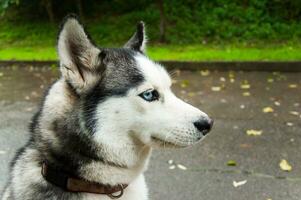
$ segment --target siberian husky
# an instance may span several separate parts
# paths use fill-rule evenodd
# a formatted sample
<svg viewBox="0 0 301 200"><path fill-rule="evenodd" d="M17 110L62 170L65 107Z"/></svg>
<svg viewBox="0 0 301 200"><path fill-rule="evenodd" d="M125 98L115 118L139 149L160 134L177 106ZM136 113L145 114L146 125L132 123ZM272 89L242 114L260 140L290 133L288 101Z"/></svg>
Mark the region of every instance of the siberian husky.
<svg viewBox="0 0 301 200"><path fill-rule="evenodd" d="M186 147L200 141L211 129L213 122L206 114L176 97L171 90L171 80L168 74L161 65L150 60L145 54L145 47L146 39L143 22L138 23L137 30L127 43L121 48L104 48L98 47L93 43L76 17L71 15L64 20L58 38L57 48L60 61L61 76L50 88L45 97L40 109L33 119L30 128L31 137L25 146L18 151L11 165L10 179L2 196L2 200L97 200L107 200L115 198L122 200L148 200L148 191L143 174L146 169L153 148L162 147Z"/></svg>

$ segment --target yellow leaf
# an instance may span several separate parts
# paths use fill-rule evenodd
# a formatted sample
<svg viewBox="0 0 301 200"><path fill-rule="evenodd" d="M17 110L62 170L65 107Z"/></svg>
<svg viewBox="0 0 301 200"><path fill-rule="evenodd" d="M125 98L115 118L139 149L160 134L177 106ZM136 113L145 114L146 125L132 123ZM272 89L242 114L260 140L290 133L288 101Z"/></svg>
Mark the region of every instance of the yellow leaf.
<svg viewBox="0 0 301 200"><path fill-rule="evenodd" d="M297 88L299 86L296 84L291 84L290 83L289 88Z"/></svg>
<svg viewBox="0 0 301 200"><path fill-rule="evenodd" d="M251 95L250 92L243 92L243 96L250 96Z"/></svg>
<svg viewBox="0 0 301 200"><path fill-rule="evenodd" d="M229 78L234 78L235 74L234 76L234 72L230 71L229 74Z"/></svg>
<svg viewBox="0 0 301 200"><path fill-rule="evenodd" d="M190 97L194 97L196 94L193 92L189 92L188 95Z"/></svg>
<svg viewBox="0 0 301 200"><path fill-rule="evenodd" d="M274 109L271 107L265 107L265 109L264 107L262 111L265 113L269 113L274 112Z"/></svg>
<svg viewBox="0 0 301 200"><path fill-rule="evenodd" d="M221 87L219 86L212 86L211 89L213 91L221 91Z"/></svg>
<svg viewBox="0 0 301 200"><path fill-rule="evenodd" d="M185 88L189 85L189 81L187 80L183 80L181 83L181 87L184 88Z"/></svg>
<svg viewBox="0 0 301 200"><path fill-rule="evenodd" d="M293 115L298 116L299 114L299 112L295 111L290 111L290 114Z"/></svg>
<svg viewBox="0 0 301 200"><path fill-rule="evenodd" d="M249 89L251 86L248 84L243 84L239 87L241 87L241 89Z"/></svg>
<svg viewBox="0 0 301 200"><path fill-rule="evenodd" d="M274 79L272 78L268 78L267 81L269 83L273 83L274 81Z"/></svg>
<svg viewBox="0 0 301 200"><path fill-rule="evenodd" d="M284 171L291 171L292 170L292 166L284 159L283 158L279 164L280 168Z"/></svg>
<svg viewBox="0 0 301 200"><path fill-rule="evenodd" d="M250 129L252 130L248 130L246 131L247 135L252 136L258 136L262 135L262 130L258 130Z"/></svg>
<svg viewBox="0 0 301 200"><path fill-rule="evenodd" d="M201 70L200 73L202 76L206 76L210 75L210 71L208 70Z"/></svg>
<svg viewBox="0 0 301 200"><path fill-rule="evenodd" d="M232 160L229 160L227 163L228 166L236 166L237 165L236 161Z"/></svg>

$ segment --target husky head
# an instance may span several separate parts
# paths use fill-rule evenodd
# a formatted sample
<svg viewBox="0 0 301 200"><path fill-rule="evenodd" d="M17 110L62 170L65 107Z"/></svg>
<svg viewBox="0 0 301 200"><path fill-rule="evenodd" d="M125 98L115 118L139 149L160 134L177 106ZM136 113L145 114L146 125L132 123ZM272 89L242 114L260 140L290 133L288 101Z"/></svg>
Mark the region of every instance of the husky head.
<svg viewBox="0 0 301 200"><path fill-rule="evenodd" d="M144 31L144 25L142 22L138 23L136 32L128 42L121 48L102 48L96 47L87 34L82 26L75 17L69 17L63 25L58 40L58 50L60 61L60 67L62 78L75 93L80 103L76 105L80 111L80 127L85 133L93 137L93 141L98 144L117 148L128 147L135 145L154 147L163 146L185 147L201 140L210 130L212 126L212 120L204 113L197 108L192 106L177 98L171 90L171 80L168 74L163 67L159 64L150 60L145 54L145 49L146 37Z"/></svg>

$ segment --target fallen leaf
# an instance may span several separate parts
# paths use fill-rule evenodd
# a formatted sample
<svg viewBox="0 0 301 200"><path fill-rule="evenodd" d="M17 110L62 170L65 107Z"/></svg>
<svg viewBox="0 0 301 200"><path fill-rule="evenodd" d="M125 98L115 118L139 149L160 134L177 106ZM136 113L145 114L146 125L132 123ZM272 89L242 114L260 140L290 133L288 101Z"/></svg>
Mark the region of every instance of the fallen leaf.
<svg viewBox="0 0 301 200"><path fill-rule="evenodd" d="M274 81L274 79L272 78L268 78L267 81L269 83L273 83Z"/></svg>
<svg viewBox="0 0 301 200"><path fill-rule="evenodd" d="M286 125L288 126L292 126L295 125L291 122L287 122Z"/></svg>
<svg viewBox="0 0 301 200"><path fill-rule="evenodd" d="M258 130L250 129L252 130L248 130L246 131L247 135L252 136L258 136L262 135L263 130L262 132L262 130Z"/></svg>
<svg viewBox="0 0 301 200"><path fill-rule="evenodd" d="M217 91L215 92L220 91L221 91L221 87L219 86L212 86L211 89L213 91Z"/></svg>
<svg viewBox="0 0 301 200"><path fill-rule="evenodd" d="M289 88L297 88L299 86L296 84L291 84L290 83Z"/></svg>
<svg viewBox="0 0 301 200"><path fill-rule="evenodd" d="M220 77L220 81L223 82L227 81L226 80L226 78L222 77Z"/></svg>
<svg viewBox="0 0 301 200"><path fill-rule="evenodd" d="M299 112L295 111L290 111L290 114L293 115L298 116L299 114Z"/></svg>
<svg viewBox="0 0 301 200"><path fill-rule="evenodd" d="M177 167L182 170L187 170L187 167L183 166L185 165L177 164Z"/></svg>
<svg viewBox="0 0 301 200"><path fill-rule="evenodd" d="M283 158L279 164L280 168L284 171L291 171L292 170L292 166L284 159Z"/></svg>
<svg viewBox="0 0 301 200"><path fill-rule="evenodd" d="M241 89L249 89L251 86L248 84L243 84L239 87L241 87Z"/></svg>
<svg viewBox="0 0 301 200"><path fill-rule="evenodd" d="M245 96L246 97L251 95L250 92L243 92L243 96Z"/></svg>
<svg viewBox="0 0 301 200"><path fill-rule="evenodd" d="M169 169L173 170L174 169L177 167L175 165L171 165L170 167L169 165Z"/></svg>
<svg viewBox="0 0 301 200"><path fill-rule="evenodd" d="M236 166L237 165L236 161L232 160L229 160L227 163L228 166Z"/></svg>
<svg viewBox="0 0 301 200"><path fill-rule="evenodd" d="M183 88L185 88L189 85L189 81L188 80L184 80L182 81L180 86Z"/></svg>
<svg viewBox="0 0 301 200"><path fill-rule="evenodd" d="M271 107L267 107L263 108L262 112L267 113L275 112L273 111L275 110Z"/></svg>
<svg viewBox="0 0 301 200"><path fill-rule="evenodd" d="M238 187L243 185L247 183L247 180L242 180L244 181L237 181L239 182L233 181L233 185L234 187Z"/></svg>
<svg viewBox="0 0 301 200"><path fill-rule="evenodd" d="M233 71L230 71L229 74L229 78L234 78L235 75Z"/></svg>
<svg viewBox="0 0 301 200"><path fill-rule="evenodd" d="M197 94L193 92L189 92L188 95L189 97L193 97Z"/></svg>
<svg viewBox="0 0 301 200"><path fill-rule="evenodd" d="M201 70L200 73L202 76L206 76L210 75L210 71L208 70Z"/></svg>

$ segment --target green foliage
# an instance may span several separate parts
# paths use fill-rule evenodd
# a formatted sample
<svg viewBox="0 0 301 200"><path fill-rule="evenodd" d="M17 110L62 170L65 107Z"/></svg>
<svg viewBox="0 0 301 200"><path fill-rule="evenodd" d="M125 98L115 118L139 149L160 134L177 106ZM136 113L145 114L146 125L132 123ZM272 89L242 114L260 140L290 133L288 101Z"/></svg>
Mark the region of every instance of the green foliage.
<svg viewBox="0 0 301 200"><path fill-rule="evenodd" d="M297 0L217 0L197 1L189 0L182 2L175 0L171 0L166 3L167 13L169 21L168 35L173 37L168 38L171 43L178 42L186 43L208 41L214 41L235 40L239 41L248 40L287 40L293 38L297 38L301 36L301 26L300 22L301 14L301 1Z"/></svg>
<svg viewBox="0 0 301 200"><path fill-rule="evenodd" d="M3 15L5 11L9 8L10 5L14 4L18 5L19 4L19 0L1 0L0 3L0 14Z"/></svg>
<svg viewBox="0 0 301 200"><path fill-rule="evenodd" d="M164 2L164 7L167 27L166 30L166 39L169 44L192 44L234 42L244 42L246 41L250 43L263 40L265 41L282 42L296 40L301 37L301 0L169 0ZM149 0L82 0L83 9L85 17L85 23L94 37L103 44L120 44L127 40L134 30L134 25L137 21L142 20L146 22L148 34L152 41L159 41L160 36L159 33L160 13L156 2ZM41 0L1 0L1 9L6 11L5 17L0 24L0 43L8 43L25 42L20 40L32 40L43 37L43 41L53 42L50 38L54 37L56 30L53 26L49 24L46 10ZM52 2L53 10L56 20L59 21L69 12L78 13L78 8L74 0L48 0ZM15 5L19 3L19 7Z"/></svg>

